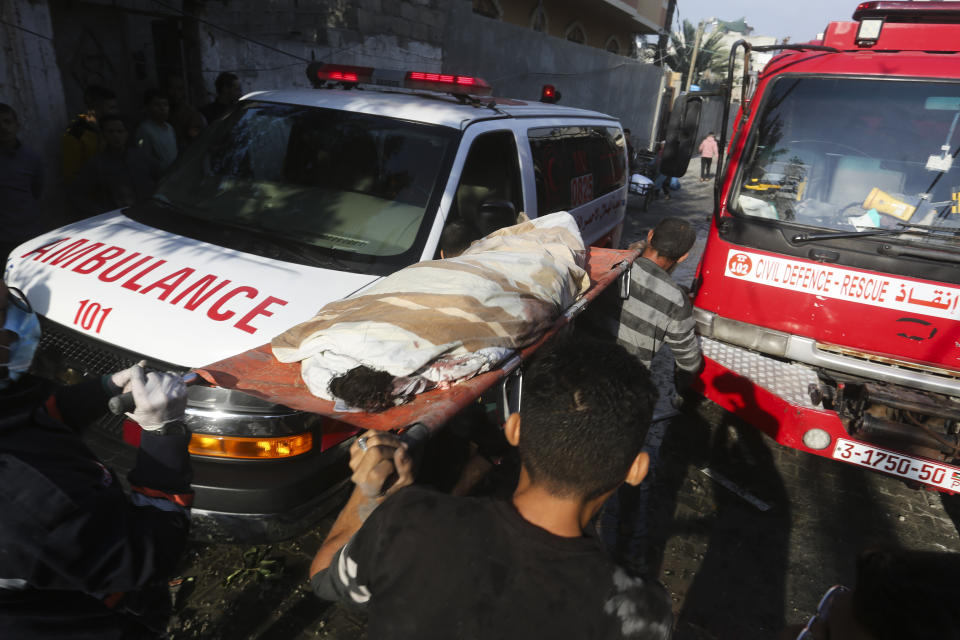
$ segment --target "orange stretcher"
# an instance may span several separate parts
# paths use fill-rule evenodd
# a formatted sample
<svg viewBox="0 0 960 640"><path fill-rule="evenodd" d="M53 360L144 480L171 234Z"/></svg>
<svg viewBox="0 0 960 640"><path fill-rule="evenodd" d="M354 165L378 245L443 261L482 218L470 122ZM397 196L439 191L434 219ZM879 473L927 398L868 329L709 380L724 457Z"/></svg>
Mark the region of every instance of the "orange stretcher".
<svg viewBox="0 0 960 640"><path fill-rule="evenodd" d="M419 394L409 402L378 413L336 411L334 403L312 395L302 380L300 373L300 363L281 363L273 356L269 343L194 371L212 385L236 390L295 409L318 414L360 429L403 430L419 423L431 431L440 428L452 417L510 374L527 358L565 326L605 289L619 278L639 255L639 251L603 249L590 246L587 253L586 267L592 283L586 294L570 307L540 339L520 351L496 369L458 383L446 389L435 389Z"/></svg>

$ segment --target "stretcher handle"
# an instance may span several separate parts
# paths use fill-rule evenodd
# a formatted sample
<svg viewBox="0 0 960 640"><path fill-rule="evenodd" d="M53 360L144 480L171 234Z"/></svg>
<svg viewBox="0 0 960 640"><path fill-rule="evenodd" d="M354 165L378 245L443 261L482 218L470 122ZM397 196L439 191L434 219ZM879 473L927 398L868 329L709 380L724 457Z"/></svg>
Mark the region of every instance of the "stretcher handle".
<svg viewBox="0 0 960 640"><path fill-rule="evenodd" d="M419 461L419 457L422 451L422 446L429 440L432 435L431 429L422 423L417 422L412 425L399 434L399 439L408 445L408 450L410 454L414 459L414 467L418 466ZM394 471L385 480L380 491L380 495L385 495L390 488L396 483L399 478L398 472Z"/></svg>
<svg viewBox="0 0 960 640"><path fill-rule="evenodd" d="M108 398L108 409L115 415L122 416L135 411L135 403L132 392L128 392ZM192 384L198 380L198 375L193 372L189 372L181 376L182 381L186 385Z"/></svg>

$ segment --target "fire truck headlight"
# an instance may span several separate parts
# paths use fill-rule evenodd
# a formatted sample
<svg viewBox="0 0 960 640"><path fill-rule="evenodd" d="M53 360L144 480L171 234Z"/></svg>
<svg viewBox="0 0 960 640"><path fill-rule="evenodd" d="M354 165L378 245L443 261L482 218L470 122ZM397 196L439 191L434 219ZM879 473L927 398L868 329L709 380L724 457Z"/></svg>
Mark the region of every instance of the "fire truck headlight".
<svg viewBox="0 0 960 640"><path fill-rule="evenodd" d="M802 438L804 445L810 449L817 450L822 450L827 448L831 442L831 436L824 429L814 428L805 432Z"/></svg>
<svg viewBox="0 0 960 640"><path fill-rule="evenodd" d="M749 349L776 356L783 356L786 352L789 338L788 334L746 323L716 316L713 320L712 327L712 338L745 347Z"/></svg>

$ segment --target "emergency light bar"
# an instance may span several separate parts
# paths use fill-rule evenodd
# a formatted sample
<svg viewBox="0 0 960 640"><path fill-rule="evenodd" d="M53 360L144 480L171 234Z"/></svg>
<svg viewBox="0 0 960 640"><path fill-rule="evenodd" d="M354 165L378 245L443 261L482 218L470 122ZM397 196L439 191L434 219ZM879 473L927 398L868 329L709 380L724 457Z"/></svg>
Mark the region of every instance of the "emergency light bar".
<svg viewBox="0 0 960 640"><path fill-rule="evenodd" d="M893 1L871 1L860 3L854 12L853 20L876 19L883 19L890 22L920 22L943 23L960 21L960 2L954 1L939 2Z"/></svg>
<svg viewBox="0 0 960 640"><path fill-rule="evenodd" d="M457 94L486 96L492 94L492 88L481 78L470 76L413 71L381 70L369 67L315 63L310 63L307 68L307 77L315 87L322 87L326 82L339 83L349 88L361 83L415 90L426 90Z"/></svg>
<svg viewBox="0 0 960 640"><path fill-rule="evenodd" d="M493 90L483 79L469 76L453 75L410 71L406 73L404 87L411 89L422 89L455 93L479 95L489 95Z"/></svg>

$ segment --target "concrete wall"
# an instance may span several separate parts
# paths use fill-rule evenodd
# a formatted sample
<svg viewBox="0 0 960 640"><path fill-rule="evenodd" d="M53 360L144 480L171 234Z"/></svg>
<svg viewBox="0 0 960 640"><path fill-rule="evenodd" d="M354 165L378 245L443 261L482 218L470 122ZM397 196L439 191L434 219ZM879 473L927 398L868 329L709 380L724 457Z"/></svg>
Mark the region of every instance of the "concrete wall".
<svg viewBox="0 0 960 640"><path fill-rule="evenodd" d="M304 2L296 0L215 0L205 3L203 17L222 27L306 59L383 68L440 71L443 56L442 47L447 5L446 0L332 0L325 2ZM304 71L307 63L258 45L201 22L200 27L204 77L212 99L214 78L221 71L231 71L238 74L245 90L310 87Z"/></svg>
<svg viewBox="0 0 960 640"><path fill-rule="evenodd" d="M451 2L444 46L443 72L482 76L494 87L494 95L533 100L538 100L542 84L554 84L562 93L561 104L600 111L618 117L624 126L631 129L635 145L639 148L648 146L660 80L660 68L567 41L522 27L472 14L470 2Z"/></svg>
<svg viewBox="0 0 960 640"><path fill-rule="evenodd" d="M135 124L142 116L142 97L145 90L159 85L150 23L161 16L129 11L130 7L118 7L87 3L73 7L60 3L50 3L52 24L56 39L57 62L61 73L63 95L69 117L86 110L83 98L84 89L91 85L101 85L116 92L121 113Z"/></svg>

